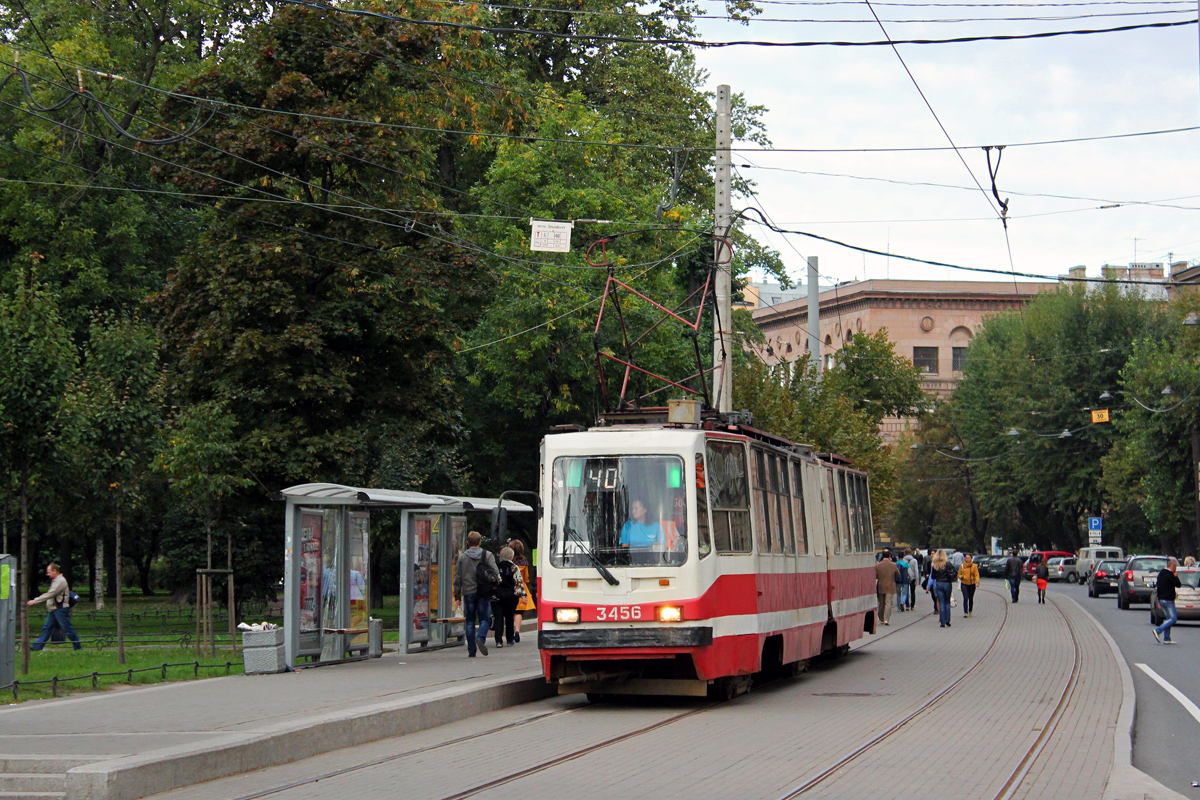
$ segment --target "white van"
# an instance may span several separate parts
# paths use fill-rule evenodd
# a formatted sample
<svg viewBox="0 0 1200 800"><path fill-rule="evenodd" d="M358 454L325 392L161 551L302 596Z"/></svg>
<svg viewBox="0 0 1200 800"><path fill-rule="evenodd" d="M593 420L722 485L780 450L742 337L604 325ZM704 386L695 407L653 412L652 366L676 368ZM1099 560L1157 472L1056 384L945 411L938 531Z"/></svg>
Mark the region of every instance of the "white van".
<svg viewBox="0 0 1200 800"><path fill-rule="evenodd" d="M1098 546L1096 547L1085 547L1077 551L1077 569L1081 582L1085 582L1097 563L1108 560L1115 560L1124 561L1125 557L1122 548L1111 546Z"/></svg>

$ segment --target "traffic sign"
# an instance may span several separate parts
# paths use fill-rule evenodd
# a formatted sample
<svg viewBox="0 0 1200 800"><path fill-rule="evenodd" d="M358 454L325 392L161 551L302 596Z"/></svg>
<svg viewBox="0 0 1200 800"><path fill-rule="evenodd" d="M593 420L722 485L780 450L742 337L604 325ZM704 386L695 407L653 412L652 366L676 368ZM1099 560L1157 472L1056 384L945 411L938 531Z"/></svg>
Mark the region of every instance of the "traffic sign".
<svg viewBox="0 0 1200 800"><path fill-rule="evenodd" d="M1110 413L1108 409L1096 409L1091 411L1091 420L1093 424L1104 423L1110 423Z"/></svg>
<svg viewBox="0 0 1200 800"><path fill-rule="evenodd" d="M1088 526L1089 532L1098 532L1102 531L1102 518L1098 517L1091 517L1088 521Z"/></svg>

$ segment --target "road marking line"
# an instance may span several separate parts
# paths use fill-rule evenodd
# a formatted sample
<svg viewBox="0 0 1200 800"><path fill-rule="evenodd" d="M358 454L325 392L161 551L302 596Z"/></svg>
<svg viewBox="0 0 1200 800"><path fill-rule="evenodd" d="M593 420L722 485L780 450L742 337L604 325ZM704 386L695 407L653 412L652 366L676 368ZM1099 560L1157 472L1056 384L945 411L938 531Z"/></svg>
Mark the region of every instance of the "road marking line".
<svg viewBox="0 0 1200 800"><path fill-rule="evenodd" d="M1200 723L1200 707L1175 687L1159 675L1151 668L1142 662L1135 665L1144 672L1170 694Z"/></svg>

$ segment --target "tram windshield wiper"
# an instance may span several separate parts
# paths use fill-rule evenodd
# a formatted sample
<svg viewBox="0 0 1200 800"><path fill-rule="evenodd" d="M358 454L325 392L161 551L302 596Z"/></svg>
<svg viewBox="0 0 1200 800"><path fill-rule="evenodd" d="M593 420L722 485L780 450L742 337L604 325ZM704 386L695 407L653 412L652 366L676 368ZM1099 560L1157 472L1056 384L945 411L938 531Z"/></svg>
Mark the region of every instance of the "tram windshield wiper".
<svg viewBox="0 0 1200 800"><path fill-rule="evenodd" d="M594 567L609 585L616 586L621 582L602 564L593 551L582 539L578 533L571 525L571 499L568 495L564 512L563 531L567 537L574 540L588 557Z"/></svg>

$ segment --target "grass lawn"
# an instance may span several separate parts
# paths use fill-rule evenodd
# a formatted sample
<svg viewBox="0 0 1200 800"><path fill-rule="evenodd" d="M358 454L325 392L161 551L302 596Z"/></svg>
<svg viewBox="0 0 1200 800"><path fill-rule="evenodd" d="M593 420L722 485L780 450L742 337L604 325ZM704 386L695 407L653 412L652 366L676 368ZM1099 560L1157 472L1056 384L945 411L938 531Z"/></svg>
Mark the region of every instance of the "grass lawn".
<svg viewBox="0 0 1200 800"><path fill-rule="evenodd" d="M126 649L126 665L120 666L115 648L101 651L93 649L73 650L69 644L54 644L42 651L30 653L30 670L28 675L21 675L19 650L17 656L18 701L53 696L52 684L24 685L25 681L49 680L58 676L58 696L93 690L91 673L109 673L132 669L156 668L152 671L135 672L131 679L127 671L117 675L96 677L97 689L105 689L118 684L147 684L164 682L162 663L187 665L167 667L165 680L172 681L221 676L226 674L225 662L232 662L228 674L240 674L242 670L241 654L228 649L218 650L215 656L200 656L200 665L220 665L214 668L201 667L197 672L194 665L197 659L194 649L155 647ZM13 702L11 689L2 689L0 693L0 702ZM84 680L61 682L65 679L87 676Z"/></svg>

